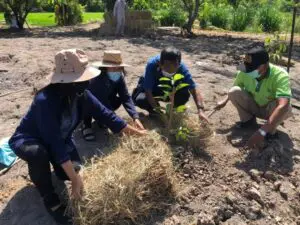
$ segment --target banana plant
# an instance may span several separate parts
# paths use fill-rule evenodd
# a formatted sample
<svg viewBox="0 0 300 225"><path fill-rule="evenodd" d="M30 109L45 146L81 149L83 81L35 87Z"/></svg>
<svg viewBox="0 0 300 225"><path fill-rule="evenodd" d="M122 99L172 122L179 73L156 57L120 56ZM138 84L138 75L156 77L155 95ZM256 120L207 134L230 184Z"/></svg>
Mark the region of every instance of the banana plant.
<svg viewBox="0 0 300 225"><path fill-rule="evenodd" d="M160 87L164 94L163 96L156 97L156 99L159 99L163 101L168 102L165 107L159 106L156 110L161 113L164 114L167 119L168 128L169 132L172 124L173 116L174 112L178 113L182 113L186 111L186 106L184 105L179 106L174 109L175 94L180 90L189 86L189 84L183 82L184 78L185 77L181 74L175 74L175 75L169 78L170 77L163 77L159 79L160 84L157 86Z"/></svg>

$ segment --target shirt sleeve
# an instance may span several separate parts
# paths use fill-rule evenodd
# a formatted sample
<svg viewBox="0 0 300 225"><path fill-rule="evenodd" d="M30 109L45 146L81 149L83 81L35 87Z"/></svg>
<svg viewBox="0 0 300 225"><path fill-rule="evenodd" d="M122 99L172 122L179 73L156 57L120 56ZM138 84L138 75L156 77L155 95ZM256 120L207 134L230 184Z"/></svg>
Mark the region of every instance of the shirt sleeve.
<svg viewBox="0 0 300 225"><path fill-rule="evenodd" d="M284 76L279 76L279 77L276 81L276 85L275 96L276 100L278 98L283 98L281 97L287 98L291 98L292 94L291 95L291 90L290 83L288 75Z"/></svg>
<svg viewBox="0 0 300 225"><path fill-rule="evenodd" d="M144 78L145 77L143 85L144 90L148 91L152 91L154 87L155 81L155 79L154 74L155 76L156 63L152 61L149 61L146 67Z"/></svg>
<svg viewBox="0 0 300 225"><path fill-rule="evenodd" d="M119 117L112 111L110 110L101 103L90 91L86 90L84 94L85 99L84 104L85 110L86 110L91 113L92 116L98 121L105 125L109 128L115 133L119 133L122 129L126 127L126 122Z"/></svg>
<svg viewBox="0 0 300 225"><path fill-rule="evenodd" d="M46 99L36 99L37 115L36 113L37 119L37 125L42 139L44 143L48 146L50 151L54 157L54 159L58 164L62 164L71 159L67 151L67 145L61 134L59 118L57 116L58 110L55 103L50 101Z"/></svg>
<svg viewBox="0 0 300 225"><path fill-rule="evenodd" d="M131 96L129 93L124 77L122 76L118 83L118 93L122 103L125 109L128 113L133 119L138 119L139 117L138 113L137 112Z"/></svg>
<svg viewBox="0 0 300 225"><path fill-rule="evenodd" d="M235 79L233 86L237 86L243 88L244 87L243 82L242 73L240 72L238 72Z"/></svg>
<svg viewBox="0 0 300 225"><path fill-rule="evenodd" d="M188 69L184 63L181 63L180 69L179 70L185 78L185 82L190 85L189 88L190 89L194 89L196 88L196 84L193 79L191 74Z"/></svg>

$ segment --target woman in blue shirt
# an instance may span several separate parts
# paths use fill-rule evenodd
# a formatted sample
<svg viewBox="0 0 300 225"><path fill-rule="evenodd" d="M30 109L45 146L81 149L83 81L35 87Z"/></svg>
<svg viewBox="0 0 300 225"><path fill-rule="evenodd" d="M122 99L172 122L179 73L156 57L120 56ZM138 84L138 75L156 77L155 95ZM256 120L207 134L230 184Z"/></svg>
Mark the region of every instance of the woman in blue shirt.
<svg viewBox="0 0 300 225"><path fill-rule="evenodd" d="M145 134L145 131L140 131L129 125L95 98L90 91L86 90L90 79L94 78L100 74L100 71L94 68L88 67L88 59L83 51L75 49L64 50L56 54L55 59L56 68L54 72L50 75L51 83L37 93L29 110L14 133L9 142L10 146L17 155L28 163L29 175L42 197L47 210L59 224L69 224L70 218L64 214L66 206L61 203L52 185L50 163L51 163L57 176L63 180L70 180L72 184L72 196L76 199L80 199L83 185L80 175L76 173L73 165L81 161L72 138L72 134L75 129L83 118L84 110L88 110L96 120L105 125L116 133L123 132L128 133Z"/></svg>
<svg viewBox="0 0 300 225"><path fill-rule="evenodd" d="M124 68L129 65L123 63L121 53L120 51L111 50L104 52L103 60L100 62L96 62L91 65L101 70L101 75L95 78L90 81L89 89L92 93L99 101L108 108L113 111L117 110L122 104L125 109L133 120L136 127L141 130L145 130L143 126L139 119L139 115L137 112L131 96L129 93L124 77L125 73ZM92 117L91 113L87 111L84 121L84 125L82 130L84 139L88 141L92 141L96 138L92 129ZM104 124L98 124L102 126Z"/></svg>

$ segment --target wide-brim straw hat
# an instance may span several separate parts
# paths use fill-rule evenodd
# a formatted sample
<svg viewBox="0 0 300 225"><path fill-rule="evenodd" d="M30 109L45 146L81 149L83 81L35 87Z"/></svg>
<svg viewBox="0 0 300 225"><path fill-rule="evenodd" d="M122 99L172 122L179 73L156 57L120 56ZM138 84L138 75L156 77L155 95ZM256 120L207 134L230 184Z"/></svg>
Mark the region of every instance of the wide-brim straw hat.
<svg viewBox="0 0 300 225"><path fill-rule="evenodd" d="M93 66L97 68L104 67L130 67L130 65L123 63L123 61L121 51L114 50L110 50L108 51L104 51L104 53L102 61L97 61L92 63L92 67Z"/></svg>
<svg viewBox="0 0 300 225"><path fill-rule="evenodd" d="M94 67L89 65L87 56L84 51L77 49L69 49L67 50L63 50L59 52L55 55L55 70L49 75L47 80L51 83L67 83L82 82L90 80L96 77L101 74L100 70Z"/></svg>

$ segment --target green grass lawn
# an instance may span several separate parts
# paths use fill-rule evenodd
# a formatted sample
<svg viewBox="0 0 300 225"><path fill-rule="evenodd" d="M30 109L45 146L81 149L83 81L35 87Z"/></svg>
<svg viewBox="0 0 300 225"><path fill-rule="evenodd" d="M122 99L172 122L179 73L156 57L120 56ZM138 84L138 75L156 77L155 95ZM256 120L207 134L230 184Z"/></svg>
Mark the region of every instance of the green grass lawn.
<svg viewBox="0 0 300 225"><path fill-rule="evenodd" d="M4 23L5 22L4 19L4 14L2 13L0 13L0 23Z"/></svg>
<svg viewBox="0 0 300 225"><path fill-rule="evenodd" d="M45 26L55 26L55 17L54 13L30 13L27 18L27 23L28 21L29 25L44 27ZM103 21L104 13L100 12L92 13L87 12L83 14L83 23L87 23L97 21ZM0 13L0 23L4 23L4 14L2 13Z"/></svg>

